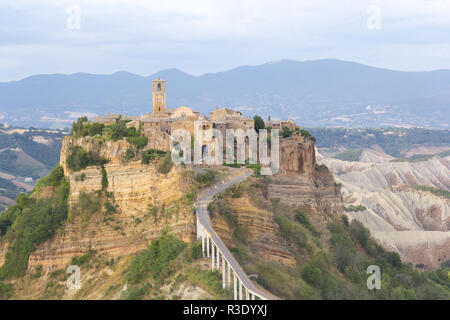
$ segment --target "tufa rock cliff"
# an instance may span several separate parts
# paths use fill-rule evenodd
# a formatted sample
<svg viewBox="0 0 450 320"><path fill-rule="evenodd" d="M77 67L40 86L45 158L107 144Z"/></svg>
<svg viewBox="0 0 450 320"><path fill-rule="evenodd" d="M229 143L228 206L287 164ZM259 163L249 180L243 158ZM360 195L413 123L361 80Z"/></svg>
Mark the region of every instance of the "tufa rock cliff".
<svg viewBox="0 0 450 320"><path fill-rule="evenodd" d="M156 164L152 162L148 165L144 165L139 161L123 162L122 157L129 144L125 141L108 141L101 144L97 138L81 139L64 138L62 147L60 164L63 166L66 177L70 182L71 193L68 200L69 208L69 219L53 238L40 245L30 256L28 266L30 270L41 264L45 270L62 268L70 262L72 257L86 254L90 248L108 254L114 258L139 251L145 248L150 241L159 237L163 229L167 228L181 239L188 242L195 238L195 217L190 203L183 201L186 192L191 186L189 179L183 178L183 169L174 167L168 174L159 174ZM100 167L91 166L81 171L71 172L65 163L71 144L76 144L100 157L110 160L104 166L108 183L105 197L98 192L102 189L102 171ZM85 199L98 196L103 205L101 209L86 216L85 211L76 209L81 197ZM110 203L112 213L108 214L104 208L106 202ZM154 211L149 214L149 206Z"/></svg>
<svg viewBox="0 0 450 320"><path fill-rule="evenodd" d="M342 203L339 185L335 184L333 176L326 166L317 166L316 161L314 142L295 134L292 138L281 140L280 147L280 169L278 174L273 176L267 176L265 181L266 189L265 193L267 198L277 198L284 203L296 206L306 207L310 211L322 211L328 213L333 213L342 212Z"/></svg>
<svg viewBox="0 0 450 320"><path fill-rule="evenodd" d="M238 197L224 196L235 217L237 225L243 230L246 245L259 258L268 261L276 261L288 266L294 266L296 262L287 242L279 236L279 227L275 220L274 213L271 203L271 199L279 199L281 203L294 208L299 208L314 215L320 212L321 219L328 214L343 213L343 206L339 186L334 183L334 178L326 166L316 166L314 142L296 134L292 137L280 140L280 170L276 175L250 179L242 184L241 188L245 191ZM231 248L237 245L232 236L233 231L225 215L213 214L213 224L218 233Z"/></svg>

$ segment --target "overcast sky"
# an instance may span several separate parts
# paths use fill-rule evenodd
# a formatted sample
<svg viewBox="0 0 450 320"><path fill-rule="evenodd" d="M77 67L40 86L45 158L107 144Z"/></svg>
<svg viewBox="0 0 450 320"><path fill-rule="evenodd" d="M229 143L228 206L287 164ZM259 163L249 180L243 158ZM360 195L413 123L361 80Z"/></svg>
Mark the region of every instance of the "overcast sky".
<svg viewBox="0 0 450 320"><path fill-rule="evenodd" d="M450 69L450 0L223 0L0 0L0 81L18 80L34 74L87 72L92 73L111 73L123 70L147 76L162 69L177 68L194 75L227 70L242 65L256 65L283 59L306 60L334 58L399 70L417 70Z"/></svg>

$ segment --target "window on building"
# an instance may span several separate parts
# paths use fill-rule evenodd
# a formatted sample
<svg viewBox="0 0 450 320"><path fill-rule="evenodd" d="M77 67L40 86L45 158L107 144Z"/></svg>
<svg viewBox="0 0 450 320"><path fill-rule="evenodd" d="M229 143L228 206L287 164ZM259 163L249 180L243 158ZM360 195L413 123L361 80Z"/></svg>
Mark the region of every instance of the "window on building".
<svg viewBox="0 0 450 320"><path fill-rule="evenodd" d="M157 86L157 91L161 91L161 83L158 83Z"/></svg>

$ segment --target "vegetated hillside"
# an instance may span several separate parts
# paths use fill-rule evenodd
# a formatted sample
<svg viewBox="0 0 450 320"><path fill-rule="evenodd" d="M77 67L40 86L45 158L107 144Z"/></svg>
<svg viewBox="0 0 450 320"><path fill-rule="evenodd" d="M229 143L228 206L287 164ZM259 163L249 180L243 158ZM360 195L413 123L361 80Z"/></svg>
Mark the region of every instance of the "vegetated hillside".
<svg viewBox="0 0 450 320"><path fill-rule="evenodd" d="M132 146L125 137L111 137L101 136L80 138L66 137L63 141L60 163L48 176L41 178L31 194L21 194L17 199L17 204L9 207L0 217L0 298L23 299L214 299L230 297L230 291L223 291L218 272L211 272L209 261L201 259L199 245L195 240L195 217L193 203L198 189L213 183L220 174L215 172L198 173L173 166L169 153L159 150L141 148L130 156L128 151ZM82 286L80 290L70 290L66 288L66 270L69 265L76 265L81 268ZM233 168L222 168L228 174L232 174Z"/></svg>
<svg viewBox="0 0 450 320"><path fill-rule="evenodd" d="M214 182L217 173L196 174L190 171L185 174L186 184L194 178L193 190L167 206L164 196L141 212L125 207L115 189L102 189L101 184L95 193L83 188L77 196L80 183L92 184L94 168L78 171L68 180L62 167L58 165L47 177L41 178L31 195L21 194L17 199L17 203L0 216L0 299L217 299L230 298L232 292L222 289L222 283L218 272L212 272L209 262L201 258L201 244L192 240L193 218L186 231L179 228L186 224L185 214L194 218L192 203L197 187ZM78 265L81 269L82 286L80 290L67 289L66 282L69 277L65 270L70 265ZM177 172L168 177L160 177L164 184L173 184L172 179ZM152 167L160 161L153 159L148 166ZM136 171L141 173L145 166L139 165ZM109 174L109 179L116 182L118 178ZM83 181L74 179L84 174ZM166 192L166 197L172 194Z"/></svg>
<svg viewBox="0 0 450 320"><path fill-rule="evenodd" d="M238 108L251 114L256 113L274 118L290 117L302 119L303 125L327 125L364 126L409 125L443 128L449 123L447 108L450 100L450 70L423 72L403 72L371 67L355 63L336 60L296 61L283 60L276 63L268 63L257 66L242 66L228 71L192 76L176 69L163 70L147 77L121 72L110 75L98 75L79 73L68 75L37 75L19 81L0 83L0 107L5 118L10 123L25 122L29 125L49 125L58 126L75 112L85 112L101 114L112 112L142 114L151 110L151 81L159 76L166 81L168 107L188 105L204 113L208 113L213 105Z"/></svg>
<svg viewBox="0 0 450 320"><path fill-rule="evenodd" d="M316 137L317 141L317 146L322 154L326 155L331 154L335 155L339 160L355 161L359 160L362 149L374 147L395 158L406 158L414 156L416 154L437 154L450 149L450 130L431 130L420 128L398 128L368 129L364 128L358 129L334 128L308 128L312 135Z"/></svg>
<svg viewBox="0 0 450 320"><path fill-rule="evenodd" d="M368 229L355 219L351 221L343 214L329 214L315 210L308 205L296 206L287 205L279 199L267 197L264 179L254 178L219 195L209 208L212 213L214 225L246 272L252 276L258 284L274 294L287 299L450 299L450 288L447 274L450 269L450 261L443 262L440 268L431 272L419 272L409 263L402 262L398 254L385 249L372 238ZM366 286L368 276L366 272L368 265L378 265L381 269L381 290L368 290ZM262 247L267 254L261 254Z"/></svg>
<svg viewBox="0 0 450 320"><path fill-rule="evenodd" d="M35 180L47 174L59 161L59 154L61 146L61 139L64 134L62 131L54 131L31 129L10 128L0 130L0 212L8 205L13 204L16 197L22 192L30 192L36 182L24 178L31 178Z"/></svg>

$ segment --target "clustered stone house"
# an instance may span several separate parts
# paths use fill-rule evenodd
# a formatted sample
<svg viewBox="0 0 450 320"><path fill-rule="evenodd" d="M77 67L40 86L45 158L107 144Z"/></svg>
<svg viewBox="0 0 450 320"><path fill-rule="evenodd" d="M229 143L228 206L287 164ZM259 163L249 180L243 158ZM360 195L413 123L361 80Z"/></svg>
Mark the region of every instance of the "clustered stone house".
<svg viewBox="0 0 450 320"><path fill-rule="evenodd" d="M243 116L241 112L225 108L217 108L209 113L209 117L201 116L199 112L185 106L172 109L166 108L165 80L158 79L153 80L152 91L153 112L144 114L139 116L134 116L115 114L109 114L105 116L98 116L93 118L92 121L108 125L115 123L117 119L128 120L127 127L133 126L137 128L141 127L143 135L149 137L149 148L159 148L166 151L170 144L170 134L177 129L184 129L190 132L192 137L194 134L194 129L195 121L202 121L202 129L210 129L212 128L220 130L224 138L227 129L241 129L246 130L250 128L254 128L254 119ZM291 120L288 121L269 121L266 125L280 130L285 126L295 131L295 123Z"/></svg>

